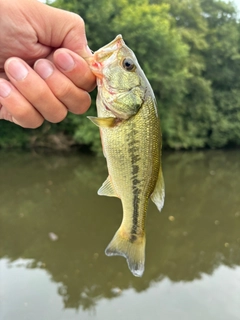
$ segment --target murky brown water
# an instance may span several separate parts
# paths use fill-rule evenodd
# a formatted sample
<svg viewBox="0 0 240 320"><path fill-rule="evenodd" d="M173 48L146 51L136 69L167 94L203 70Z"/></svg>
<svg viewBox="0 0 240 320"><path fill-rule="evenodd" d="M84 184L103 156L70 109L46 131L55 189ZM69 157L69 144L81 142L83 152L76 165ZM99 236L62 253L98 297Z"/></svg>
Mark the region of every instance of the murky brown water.
<svg viewBox="0 0 240 320"><path fill-rule="evenodd" d="M26 153L0 152L0 320L71 320L84 319L179 320L240 320L240 151L207 151L209 152L165 153L163 158L166 187L166 202L162 214L158 212L154 205L150 203L147 219L146 269L143 277L139 279L132 276L124 259L120 257L106 257L104 253L105 248L120 224L122 215L121 205L118 199L98 196L96 192L107 176L105 160L77 154L71 155L34 154Z"/></svg>

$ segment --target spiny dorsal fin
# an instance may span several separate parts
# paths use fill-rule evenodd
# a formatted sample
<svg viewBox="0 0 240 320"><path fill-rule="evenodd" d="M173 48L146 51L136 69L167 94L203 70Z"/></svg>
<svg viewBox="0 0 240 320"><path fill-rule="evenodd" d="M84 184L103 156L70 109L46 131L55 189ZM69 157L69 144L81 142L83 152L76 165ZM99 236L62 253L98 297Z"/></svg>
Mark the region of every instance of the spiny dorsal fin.
<svg viewBox="0 0 240 320"><path fill-rule="evenodd" d="M165 191L164 182L162 171L162 169L160 168L157 182L154 190L151 196L152 201L154 202L157 207L160 212L164 204Z"/></svg>
<svg viewBox="0 0 240 320"><path fill-rule="evenodd" d="M108 177L104 182L100 188L97 193L98 193L98 195L108 196L113 197L118 197L118 196L115 191L109 176Z"/></svg>
<svg viewBox="0 0 240 320"><path fill-rule="evenodd" d="M115 126L119 121L120 120L114 117L108 117L104 118L88 116L87 118L92 121L95 125L101 128L111 128Z"/></svg>

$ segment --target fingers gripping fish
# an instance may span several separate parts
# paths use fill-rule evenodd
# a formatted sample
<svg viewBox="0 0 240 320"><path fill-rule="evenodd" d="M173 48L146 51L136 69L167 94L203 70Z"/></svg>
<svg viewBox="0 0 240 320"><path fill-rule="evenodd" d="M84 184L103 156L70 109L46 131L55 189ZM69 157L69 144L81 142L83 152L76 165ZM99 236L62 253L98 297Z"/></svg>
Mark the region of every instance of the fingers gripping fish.
<svg viewBox="0 0 240 320"><path fill-rule="evenodd" d="M97 109L98 117L88 117L92 122L100 128L103 151L106 158L109 176L98 191L98 195L117 197L121 200L123 209L123 219L119 228L105 252L108 256L115 255L124 256L127 260L129 268L134 275L140 277L144 273L145 253L145 220L148 203L150 197L160 211L163 207L164 199L164 183L161 162L161 135L159 119L156 107L156 102L153 91L134 54L125 44L120 34L114 40L94 53L88 62L92 71L97 77L98 94L97 99Z"/></svg>

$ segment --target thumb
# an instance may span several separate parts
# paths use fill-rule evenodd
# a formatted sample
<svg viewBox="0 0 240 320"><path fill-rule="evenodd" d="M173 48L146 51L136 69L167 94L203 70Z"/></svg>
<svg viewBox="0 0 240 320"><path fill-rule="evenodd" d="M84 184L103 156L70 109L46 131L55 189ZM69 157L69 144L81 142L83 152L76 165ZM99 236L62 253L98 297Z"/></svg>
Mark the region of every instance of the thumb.
<svg viewBox="0 0 240 320"><path fill-rule="evenodd" d="M75 52L85 58L92 55L91 51L87 45L87 41L85 28L85 24L82 18L78 15L74 13L59 9L51 7L45 4L38 2L37 3L34 1L36 10L39 12L33 15L33 25L38 37L40 43L46 46L57 48L63 47ZM37 16L37 23L35 20Z"/></svg>

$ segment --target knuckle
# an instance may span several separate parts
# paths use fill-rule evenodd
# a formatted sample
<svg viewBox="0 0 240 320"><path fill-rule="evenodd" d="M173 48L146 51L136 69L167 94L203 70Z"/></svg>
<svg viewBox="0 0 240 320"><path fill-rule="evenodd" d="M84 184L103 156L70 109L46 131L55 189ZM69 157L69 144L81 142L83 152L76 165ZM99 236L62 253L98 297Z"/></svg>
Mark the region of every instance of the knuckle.
<svg viewBox="0 0 240 320"><path fill-rule="evenodd" d="M33 122L29 125L26 127L30 129L35 129L39 127L43 124L44 120L43 118L39 119L38 119Z"/></svg>
<svg viewBox="0 0 240 320"><path fill-rule="evenodd" d="M15 112L12 112L12 116L20 121L25 123L26 121L26 123L30 122L25 120L29 119L29 112L28 108L27 108L23 106L22 108L18 108Z"/></svg>
<svg viewBox="0 0 240 320"><path fill-rule="evenodd" d="M44 120L40 115L34 117L30 119L29 120L29 115L28 115L24 117L22 113L22 115L17 114L19 115L15 116L13 122L24 128L29 129L35 129L39 127L43 124ZM27 118L28 119L28 120L26 121Z"/></svg>
<svg viewBox="0 0 240 320"><path fill-rule="evenodd" d="M62 109L58 110L58 112L54 114L54 117L50 119L46 119L50 122L53 123L58 123L62 121L66 118L68 112L66 108L60 108Z"/></svg>
<svg viewBox="0 0 240 320"><path fill-rule="evenodd" d="M73 87L72 89L73 84L69 82L65 82L60 85L56 86L54 92L55 96L57 96L59 100L65 100L72 96L72 91Z"/></svg>
<svg viewBox="0 0 240 320"><path fill-rule="evenodd" d="M69 32L74 31L72 30L76 30L80 31L80 34L85 33L85 23L82 17L76 13L72 12L69 12L69 13L71 16L71 21L69 25Z"/></svg>
<svg viewBox="0 0 240 320"><path fill-rule="evenodd" d="M73 18L74 19L75 19L77 23L78 23L80 27L85 29L85 23L82 17L77 14L72 12Z"/></svg>
<svg viewBox="0 0 240 320"><path fill-rule="evenodd" d="M72 113L78 115L85 113L87 111L91 104L91 98L89 94L88 93L84 93L86 94L79 96L79 99L77 99L73 102L71 103L69 108L68 110Z"/></svg>
<svg viewBox="0 0 240 320"><path fill-rule="evenodd" d="M86 112L90 106L91 104L91 98L89 94L87 92L86 95L84 95L80 101L81 103L79 107L74 110L73 109L73 113L78 114L82 114Z"/></svg>

